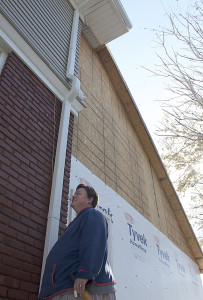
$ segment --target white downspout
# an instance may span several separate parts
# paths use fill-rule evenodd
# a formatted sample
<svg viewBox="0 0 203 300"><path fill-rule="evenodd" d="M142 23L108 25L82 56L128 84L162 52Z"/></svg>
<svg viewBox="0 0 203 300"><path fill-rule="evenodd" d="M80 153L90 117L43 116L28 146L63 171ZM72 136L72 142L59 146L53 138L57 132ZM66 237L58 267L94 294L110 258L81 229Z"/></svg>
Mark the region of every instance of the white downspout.
<svg viewBox="0 0 203 300"><path fill-rule="evenodd" d="M1 73L7 58L8 54L4 51L0 49L0 75Z"/></svg>
<svg viewBox="0 0 203 300"><path fill-rule="evenodd" d="M67 144L69 124L69 121L71 105L78 95L81 94L80 87L80 80L74 75L75 57L76 55L77 39L79 20L79 11L76 9L74 13L70 44L69 54L68 58L66 76L72 81L72 85L71 89L65 97L62 104L62 108L59 131L57 144L55 161L51 192L49 209L45 241L43 259L41 274L41 280L44 270L46 259L49 252L55 243L58 239L58 234L60 218L61 201L63 185L64 172Z"/></svg>

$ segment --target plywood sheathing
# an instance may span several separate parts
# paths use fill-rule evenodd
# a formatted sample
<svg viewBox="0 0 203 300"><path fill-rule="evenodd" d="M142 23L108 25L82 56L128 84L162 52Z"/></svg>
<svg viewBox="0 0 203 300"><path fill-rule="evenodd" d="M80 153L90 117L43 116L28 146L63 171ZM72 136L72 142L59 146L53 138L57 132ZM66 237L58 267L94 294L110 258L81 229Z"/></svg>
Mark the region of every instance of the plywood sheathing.
<svg viewBox="0 0 203 300"><path fill-rule="evenodd" d="M201 273L203 273L203 254L200 247L192 228L189 222L175 190L171 182L160 157L154 143L152 139L141 115L129 90L109 50L107 46L104 46L96 50L108 74L112 81L112 83L119 96L119 97L134 128L146 154L149 158L159 180L161 185L167 196L175 214L177 218L181 229L185 237L194 256L199 267Z"/></svg>

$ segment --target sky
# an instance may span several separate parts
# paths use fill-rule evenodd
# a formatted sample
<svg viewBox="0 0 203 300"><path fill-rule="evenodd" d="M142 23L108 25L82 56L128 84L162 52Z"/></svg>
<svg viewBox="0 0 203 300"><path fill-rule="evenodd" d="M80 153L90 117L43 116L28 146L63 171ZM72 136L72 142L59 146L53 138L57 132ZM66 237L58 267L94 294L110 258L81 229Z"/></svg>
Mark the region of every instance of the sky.
<svg viewBox="0 0 203 300"><path fill-rule="evenodd" d="M156 145L157 137L154 133L162 118L162 112L159 100L168 98L168 93L164 84L161 78L153 76L150 72L144 69L143 67L153 70L160 62L156 54L157 48L155 31L152 29L158 29L168 26L168 17L165 15L172 10L176 11L180 10L182 11L186 10L188 6L195 2L195 0L120 0L133 26L133 28L127 33L108 44L108 46L128 86L136 104L153 139Z"/></svg>

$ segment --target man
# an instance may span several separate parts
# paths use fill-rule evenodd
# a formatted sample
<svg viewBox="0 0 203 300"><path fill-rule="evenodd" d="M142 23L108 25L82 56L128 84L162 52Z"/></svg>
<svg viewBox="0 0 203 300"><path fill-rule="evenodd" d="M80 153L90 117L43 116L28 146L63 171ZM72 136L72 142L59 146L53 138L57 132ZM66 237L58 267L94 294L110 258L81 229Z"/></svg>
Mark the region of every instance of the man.
<svg viewBox="0 0 203 300"><path fill-rule="evenodd" d="M95 209L98 202L98 195L92 187L82 184L76 188L76 191L72 198L72 208L76 211L77 216L69 225L64 233L51 250L47 258L39 299L64 300L74 300L73 291L80 296L78 299L83 299L82 296L86 288L91 295L91 299L96 300L115 300L115 284L112 272L107 260L107 243L108 233L107 222L101 213ZM69 275L71 272L75 278L74 284Z"/></svg>

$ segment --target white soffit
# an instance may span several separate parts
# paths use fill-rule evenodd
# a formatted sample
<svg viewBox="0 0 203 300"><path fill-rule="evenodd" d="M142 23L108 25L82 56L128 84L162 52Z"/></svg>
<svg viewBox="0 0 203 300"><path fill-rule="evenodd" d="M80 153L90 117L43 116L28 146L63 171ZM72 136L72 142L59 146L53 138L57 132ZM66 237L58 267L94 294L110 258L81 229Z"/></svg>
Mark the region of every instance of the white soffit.
<svg viewBox="0 0 203 300"><path fill-rule="evenodd" d="M78 8L80 13L80 16L84 24L83 29L82 29L84 33L91 45L94 49L107 43L128 32L132 27L132 25L120 1L118 0L72 0L71 2L75 9Z"/></svg>

